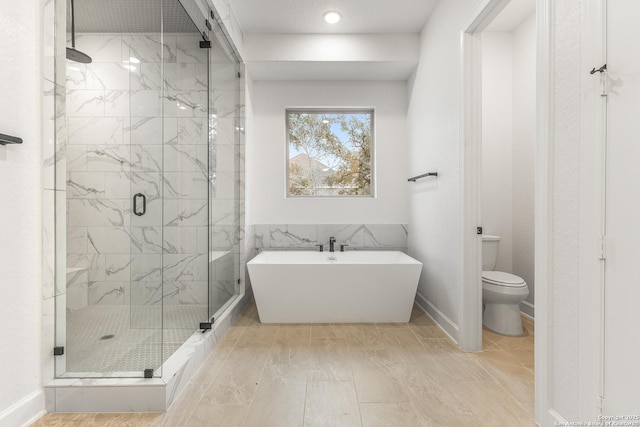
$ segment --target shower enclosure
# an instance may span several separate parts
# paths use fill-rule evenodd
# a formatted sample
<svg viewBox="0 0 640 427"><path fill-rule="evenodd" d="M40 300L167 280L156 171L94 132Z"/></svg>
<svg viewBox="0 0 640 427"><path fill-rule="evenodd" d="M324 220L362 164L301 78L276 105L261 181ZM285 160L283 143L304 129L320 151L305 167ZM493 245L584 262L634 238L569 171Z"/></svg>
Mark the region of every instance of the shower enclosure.
<svg viewBox="0 0 640 427"><path fill-rule="evenodd" d="M242 152L241 141L243 129L242 62L220 23L205 3L194 0L74 0L75 48L91 58L91 64L68 60L56 66L56 82L66 88L57 98L56 142L58 147L56 165L56 378L119 377L162 377L162 365L197 329L208 328L240 293ZM66 38L70 47L71 28L68 24Z"/></svg>

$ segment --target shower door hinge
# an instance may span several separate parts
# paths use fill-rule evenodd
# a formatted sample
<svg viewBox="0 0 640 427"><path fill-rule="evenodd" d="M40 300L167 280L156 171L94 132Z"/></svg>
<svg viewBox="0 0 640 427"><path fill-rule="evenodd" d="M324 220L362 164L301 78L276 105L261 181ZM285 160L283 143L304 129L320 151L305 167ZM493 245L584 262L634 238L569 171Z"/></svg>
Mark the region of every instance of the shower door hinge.
<svg viewBox="0 0 640 427"><path fill-rule="evenodd" d="M212 317L211 322L201 322L199 325L199 329L201 329L203 333L207 331L208 330L212 329L212 325L214 320Z"/></svg>
<svg viewBox="0 0 640 427"><path fill-rule="evenodd" d="M237 284L241 284L241 279L237 279Z"/></svg>
<svg viewBox="0 0 640 427"><path fill-rule="evenodd" d="M145 369L144 372L144 378L153 378L154 373L154 369Z"/></svg>
<svg viewBox="0 0 640 427"><path fill-rule="evenodd" d="M606 260L606 236L601 236L601 237L597 239L596 256L597 254L598 259L602 260Z"/></svg>
<svg viewBox="0 0 640 427"><path fill-rule="evenodd" d="M483 233L483 228L481 227L477 227L477 233L478 235L482 235Z"/></svg>
<svg viewBox="0 0 640 427"><path fill-rule="evenodd" d="M208 40L204 40L199 42L199 47L203 49L210 49L211 47L211 42Z"/></svg>
<svg viewBox="0 0 640 427"><path fill-rule="evenodd" d="M53 351L54 356L57 356L64 355L64 347L62 346L58 346L60 347L54 347L54 353Z"/></svg>

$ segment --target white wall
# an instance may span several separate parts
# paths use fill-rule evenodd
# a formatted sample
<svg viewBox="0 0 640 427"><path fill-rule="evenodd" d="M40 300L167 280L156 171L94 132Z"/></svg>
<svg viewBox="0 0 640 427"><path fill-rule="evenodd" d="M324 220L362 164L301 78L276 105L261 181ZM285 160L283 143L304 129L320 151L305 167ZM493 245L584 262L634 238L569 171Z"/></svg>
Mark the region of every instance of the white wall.
<svg viewBox="0 0 640 427"><path fill-rule="evenodd" d="M481 218L484 234L501 236L496 271L513 272L512 255L513 225L512 216L513 192L513 178L518 171L512 170L513 125L513 83L512 34L508 32L485 32L481 34L482 40L482 210ZM533 186L530 190L533 195Z"/></svg>
<svg viewBox="0 0 640 427"><path fill-rule="evenodd" d="M254 224L406 224L408 217L407 180L410 176L406 166L406 87L404 82L288 82L254 81L248 102L252 117L247 119L251 127L247 135L246 162L247 198L250 202L247 207L247 219ZM285 198L286 137L285 111L289 107L375 107L375 198Z"/></svg>
<svg viewBox="0 0 640 427"><path fill-rule="evenodd" d="M483 139L482 143L483 160L482 222L485 234L496 234L501 236L497 270L511 272L525 279L530 291L522 310L533 317L533 309L535 285L534 276L534 182L536 119L536 39L535 14L532 14L511 32L483 32L482 37L483 73Z"/></svg>
<svg viewBox="0 0 640 427"><path fill-rule="evenodd" d="M41 2L17 2L10 0L0 0L0 51L4 57L0 69L0 91L2 98L0 105L0 133L18 136L24 139L24 144L19 146L0 146L0 300L2 304L0 311L0 342L4 348L0 352L0 425L15 425L35 415L34 408L45 409L43 400L35 402L41 394L40 352L41 334L41 253L42 249L41 178L41 115L40 108L41 84ZM20 401L25 404L12 407Z"/></svg>
<svg viewBox="0 0 640 427"><path fill-rule="evenodd" d="M535 176L536 112L536 26L535 13L526 19L512 32L513 84L513 105L512 166L513 170L512 215L513 236L512 245L512 264L513 272L524 279L529 288L529 295L525 301L532 305L534 304L535 283L534 270L535 261L534 250L534 220L535 206L534 202ZM533 316L533 311L529 305L523 305L521 310Z"/></svg>
<svg viewBox="0 0 640 427"><path fill-rule="evenodd" d="M582 62L582 32L583 6L588 0L565 0L561 2L552 2L554 18L552 49L552 76L554 87L552 95L552 174L553 178L552 201L552 281L549 285L549 351L548 358L550 366L550 406L567 420L578 420L580 399L590 399L595 407L595 396L581 396L579 371L580 361L580 275L580 246L581 240L580 217L580 159L581 139L582 78L588 70ZM584 331L588 334L596 336L596 331ZM598 375L594 369L593 376Z"/></svg>
<svg viewBox="0 0 640 427"><path fill-rule="evenodd" d="M461 142L460 119L461 110L460 45L460 32L476 4L477 0L446 0L438 3L421 34L420 61L418 68L408 83L408 108L407 119L409 172L411 176L435 170L439 173L438 179L409 187L410 208L409 215L409 253L424 263L418 290L418 299L447 329L451 334L456 335L461 303L461 247L460 243L461 223Z"/></svg>

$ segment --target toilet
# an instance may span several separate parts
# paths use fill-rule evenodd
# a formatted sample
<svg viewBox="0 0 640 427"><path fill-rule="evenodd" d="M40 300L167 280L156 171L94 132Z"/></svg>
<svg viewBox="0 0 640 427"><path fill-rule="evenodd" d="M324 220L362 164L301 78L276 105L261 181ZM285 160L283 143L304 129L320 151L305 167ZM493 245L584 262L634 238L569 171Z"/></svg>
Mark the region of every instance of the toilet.
<svg viewBox="0 0 640 427"><path fill-rule="evenodd" d="M484 309L483 314L483 326L492 331L502 335L515 336L523 335L523 330L519 304L528 296L529 292L526 282L521 277L508 273L494 270L497 262L498 250L500 236L483 235L482 254L482 296Z"/></svg>

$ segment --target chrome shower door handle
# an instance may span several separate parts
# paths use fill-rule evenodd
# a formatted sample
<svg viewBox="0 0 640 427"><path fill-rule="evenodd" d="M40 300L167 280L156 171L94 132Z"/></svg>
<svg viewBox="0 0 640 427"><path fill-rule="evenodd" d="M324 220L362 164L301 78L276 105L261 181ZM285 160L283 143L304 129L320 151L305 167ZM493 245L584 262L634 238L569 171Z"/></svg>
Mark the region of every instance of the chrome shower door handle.
<svg viewBox="0 0 640 427"><path fill-rule="evenodd" d="M146 212L146 197L143 193L138 193L133 196L133 211L135 215L140 216L144 215ZM142 203L142 209L138 211L138 201L141 197Z"/></svg>

